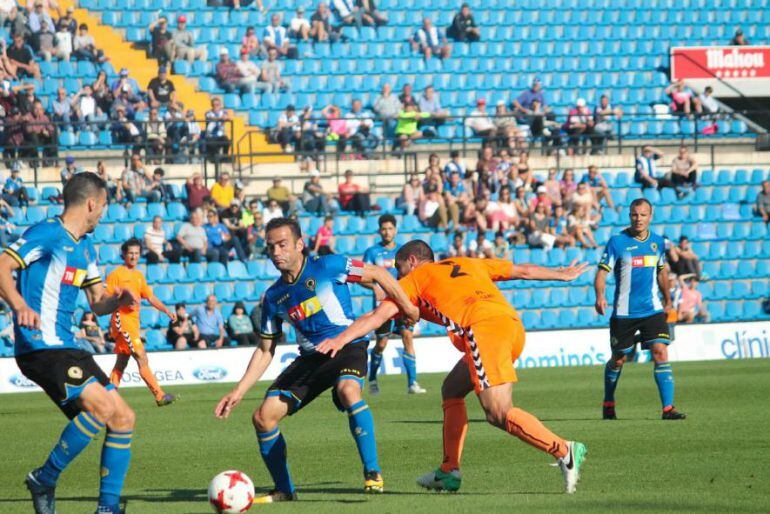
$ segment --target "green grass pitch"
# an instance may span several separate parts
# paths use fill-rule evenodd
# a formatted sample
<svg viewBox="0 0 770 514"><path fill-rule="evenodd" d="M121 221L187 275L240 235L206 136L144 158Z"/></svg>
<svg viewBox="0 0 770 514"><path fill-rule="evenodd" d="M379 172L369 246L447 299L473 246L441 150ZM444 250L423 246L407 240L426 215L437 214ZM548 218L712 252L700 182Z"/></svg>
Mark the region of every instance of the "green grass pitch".
<svg viewBox="0 0 770 514"><path fill-rule="evenodd" d="M373 410L387 493L381 496L363 496L361 469L345 416L335 411L328 393L282 425L301 502L254 507L251 512L371 513L565 511L671 511L770 512L770 360L744 361L674 364L678 407L689 415L684 422L660 422L659 403L650 365L628 365L624 371L618 388L618 422L599 420L603 373L601 367L522 370L514 391L514 404L533 412L561 436L586 442L590 451L581 483L575 496L562 495L562 477L550 458L485 423L475 398L469 397L470 426L463 462L464 482L460 494L431 494L417 489L414 477L435 467L441 459L440 374L419 377L428 395L407 396L404 377L383 377L381 396L367 398ZM249 416L267 384L259 384L225 422L213 418L213 406L230 385L195 386L174 388L184 396L180 403L159 410L146 389L123 390L138 416L132 463L124 492L130 514L210 513L206 498L207 483L218 472L232 467L247 472L262 491L271 483L259 456ZM0 397L0 514L29 513L32 508L22 482L25 473L42 462L65 422L42 393ZM58 513L92 513L98 486L99 443L88 448L63 475L58 488Z"/></svg>

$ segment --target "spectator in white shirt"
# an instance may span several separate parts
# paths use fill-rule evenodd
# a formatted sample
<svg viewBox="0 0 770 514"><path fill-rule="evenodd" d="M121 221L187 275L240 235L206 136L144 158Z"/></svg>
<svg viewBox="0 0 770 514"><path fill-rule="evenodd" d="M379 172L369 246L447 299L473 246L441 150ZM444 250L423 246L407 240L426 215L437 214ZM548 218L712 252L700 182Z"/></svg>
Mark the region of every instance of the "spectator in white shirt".
<svg viewBox="0 0 770 514"><path fill-rule="evenodd" d="M185 113L185 127L184 134L180 142L181 147L185 149L191 161L193 159L199 146L201 138L201 127L199 122L195 120L195 114L194 110L190 109Z"/></svg>
<svg viewBox="0 0 770 514"><path fill-rule="evenodd" d="M451 52L451 48L445 36L440 35L439 30L434 26L429 18L424 18L422 27L418 29L410 39L411 46L414 52L420 51L424 56L426 60L435 55L442 59L448 58Z"/></svg>
<svg viewBox="0 0 770 514"><path fill-rule="evenodd" d="M164 261L172 255L172 246L167 240L161 216L155 216L152 221L152 225L145 230L144 241L147 252L145 256L148 264L156 264Z"/></svg>
<svg viewBox="0 0 770 514"><path fill-rule="evenodd" d="M611 139L615 132L617 121L621 119L623 113L620 107L615 108L610 104L608 95L601 95L600 102L594 109L594 125L593 129L594 135L592 138L592 154L597 154L604 153L607 140Z"/></svg>
<svg viewBox="0 0 770 514"><path fill-rule="evenodd" d="M17 4L16 0L0 0L0 26L5 26L6 22L11 18L11 14L12 10L17 9Z"/></svg>
<svg viewBox="0 0 770 514"><path fill-rule="evenodd" d="M420 130L428 137L434 137L437 133L438 126L444 123L449 114L447 110L442 107L439 97L433 86L429 85L424 90L417 101L420 111L424 113L429 113L431 117L420 122L419 125Z"/></svg>
<svg viewBox="0 0 770 514"><path fill-rule="evenodd" d="M352 102L351 110L346 116L347 138L351 143L354 150L359 156L369 159L372 151L378 145L378 139L374 132L373 114L367 110L363 110L361 100L357 99Z"/></svg>
<svg viewBox="0 0 770 514"><path fill-rule="evenodd" d="M310 29L310 23L308 19L304 17L305 11L304 7L301 6L296 9L296 16L290 21L288 33L290 37L304 41L309 41Z"/></svg>
<svg viewBox="0 0 770 514"><path fill-rule="evenodd" d="M261 81L262 72L258 66L254 62L249 59L249 53L247 49L243 48L240 52L240 60L236 62L236 66L241 76L237 83L241 90L245 90L252 94L259 90L260 93L273 92L272 84Z"/></svg>
<svg viewBox="0 0 770 514"><path fill-rule="evenodd" d="M713 89L711 86L707 86L704 90L699 96L704 115L705 114L717 114L719 111L719 105L716 100L713 96Z"/></svg>
<svg viewBox="0 0 770 514"><path fill-rule="evenodd" d="M91 128L88 124L102 117L102 112L98 107L90 85L86 85L73 97L72 105L75 115L83 128L87 129Z"/></svg>
<svg viewBox="0 0 770 514"><path fill-rule="evenodd" d="M301 123L299 118L293 105L288 105L285 111L279 116L275 136L283 151L287 152L291 151L291 147L299 145L300 137Z"/></svg>
<svg viewBox="0 0 770 514"><path fill-rule="evenodd" d="M297 48L290 44L290 39L286 28L280 25L281 19L281 15L276 13L271 16L271 24L264 29L262 42L266 50L276 49L279 56L290 58L296 58L297 54Z"/></svg>
<svg viewBox="0 0 770 514"><path fill-rule="evenodd" d="M466 127L473 131L473 135L486 138L492 136L496 131L496 127L486 109L486 101L483 97L476 100L476 109L470 113L470 117L466 119Z"/></svg>
<svg viewBox="0 0 770 514"><path fill-rule="evenodd" d="M365 11L358 6L356 0L332 0L333 11L334 11L339 19L346 25L354 25L360 29L363 25L375 25L373 18Z"/></svg>
<svg viewBox="0 0 770 514"><path fill-rule="evenodd" d="M265 225L270 221L275 218L280 218L284 216L283 210L282 209L276 200L269 200L266 205L263 209L262 213L263 217L263 221Z"/></svg>
<svg viewBox="0 0 770 514"><path fill-rule="evenodd" d="M34 7L29 16L28 23L29 28L33 34L39 33L43 27L43 23L47 24L47 26L53 28L54 26L53 20L47 10L45 10L42 2L38 0L35 2Z"/></svg>
<svg viewBox="0 0 770 514"><path fill-rule="evenodd" d="M69 29L60 25L59 30L54 34L55 48L54 56L63 61L69 61L70 57L73 52L73 36Z"/></svg>

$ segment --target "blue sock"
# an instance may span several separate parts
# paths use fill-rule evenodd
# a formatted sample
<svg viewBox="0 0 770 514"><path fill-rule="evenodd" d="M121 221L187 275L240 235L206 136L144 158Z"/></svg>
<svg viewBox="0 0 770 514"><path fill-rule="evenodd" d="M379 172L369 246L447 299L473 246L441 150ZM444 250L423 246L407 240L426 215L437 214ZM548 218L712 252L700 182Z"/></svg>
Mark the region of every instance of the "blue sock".
<svg viewBox="0 0 770 514"><path fill-rule="evenodd" d="M275 484L276 489L282 492L290 494L294 492L295 488L290 476L287 460L287 451L285 441L278 427L273 430L263 433L257 433L261 456Z"/></svg>
<svg viewBox="0 0 770 514"><path fill-rule="evenodd" d="M349 422L350 430L356 442L360 457L362 461L365 472L372 471L380 471L377 455L377 450L375 436L374 421L370 409L363 399L347 409L349 417Z"/></svg>
<svg viewBox="0 0 770 514"><path fill-rule="evenodd" d="M605 385L604 402L615 402L615 392L622 369L622 367L615 369L609 361L605 366L604 376L605 374Z"/></svg>
<svg viewBox="0 0 770 514"><path fill-rule="evenodd" d="M403 364L406 372L408 382L408 386L412 386L416 381L416 356L413 354L409 354L405 352L402 355Z"/></svg>
<svg viewBox="0 0 770 514"><path fill-rule="evenodd" d="M84 411L79 414L68 423L62 433L59 440L36 477L44 486L55 486L61 473L98 434L100 430L104 428L103 424L90 414Z"/></svg>
<svg viewBox="0 0 770 514"><path fill-rule="evenodd" d="M369 377L369 381L377 381L377 374L380 367L383 356L382 353L377 352L376 349L371 352L370 362Z"/></svg>
<svg viewBox="0 0 770 514"><path fill-rule="evenodd" d="M658 388L663 409L673 406L674 396L674 380L672 368L669 362L654 363L654 377Z"/></svg>
<svg viewBox="0 0 770 514"><path fill-rule="evenodd" d="M119 431L107 430L101 456L101 475L99 501L99 506L114 507L119 505L122 488L129 468L131 457L131 446L133 431Z"/></svg>

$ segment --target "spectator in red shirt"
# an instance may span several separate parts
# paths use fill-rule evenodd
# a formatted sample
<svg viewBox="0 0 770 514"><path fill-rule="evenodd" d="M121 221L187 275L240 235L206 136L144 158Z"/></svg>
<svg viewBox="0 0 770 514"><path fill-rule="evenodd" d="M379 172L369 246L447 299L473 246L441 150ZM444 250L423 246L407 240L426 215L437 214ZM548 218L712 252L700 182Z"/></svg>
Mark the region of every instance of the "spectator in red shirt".
<svg viewBox="0 0 770 514"><path fill-rule="evenodd" d="M546 212L550 215L552 210L553 202L551 198L547 194L547 188L542 185L537 187L536 193L536 197L530 201L530 209L533 213L541 203L546 207Z"/></svg>
<svg viewBox="0 0 770 514"><path fill-rule="evenodd" d="M191 211L202 206L205 198L211 195L210 191L203 182L202 176L198 173L194 173L186 182L187 196L187 205L189 210Z"/></svg>
<svg viewBox="0 0 770 514"><path fill-rule="evenodd" d="M328 216L324 218L324 223L318 230L314 239L313 251L318 255L326 255L334 253L335 238L333 228L333 216Z"/></svg>
<svg viewBox="0 0 770 514"><path fill-rule="evenodd" d="M339 200L342 211L348 211L355 212L363 217L367 211L371 210L370 196L367 188L361 186L353 182L353 171L349 169L345 171L345 181L338 186Z"/></svg>

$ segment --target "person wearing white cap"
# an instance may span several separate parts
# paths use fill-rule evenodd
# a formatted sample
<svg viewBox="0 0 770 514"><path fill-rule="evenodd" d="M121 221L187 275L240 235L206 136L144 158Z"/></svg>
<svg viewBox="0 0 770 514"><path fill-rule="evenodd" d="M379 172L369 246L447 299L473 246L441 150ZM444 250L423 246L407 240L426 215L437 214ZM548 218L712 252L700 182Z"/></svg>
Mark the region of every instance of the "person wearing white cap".
<svg viewBox="0 0 770 514"><path fill-rule="evenodd" d="M586 105L586 100L578 97L575 107L569 111L566 124L565 124L568 135L568 155L574 155L578 150L578 146L582 145L581 153L585 153L589 138L593 131L594 121L590 110Z"/></svg>
<svg viewBox="0 0 770 514"><path fill-rule="evenodd" d="M302 6L297 7L295 17L291 19L288 32L289 36L296 39L300 39L305 42L309 41L310 29L310 22L305 16L305 8Z"/></svg>

